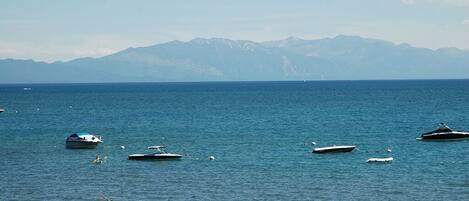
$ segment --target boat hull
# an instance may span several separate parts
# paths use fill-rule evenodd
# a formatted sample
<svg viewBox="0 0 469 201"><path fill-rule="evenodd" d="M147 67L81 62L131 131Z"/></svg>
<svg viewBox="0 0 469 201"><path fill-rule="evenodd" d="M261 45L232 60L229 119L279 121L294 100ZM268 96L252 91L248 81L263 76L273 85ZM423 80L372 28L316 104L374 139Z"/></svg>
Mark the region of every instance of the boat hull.
<svg viewBox="0 0 469 201"><path fill-rule="evenodd" d="M129 155L128 158L130 160L172 160L179 159L183 156L182 155L174 154L131 154L133 155Z"/></svg>
<svg viewBox="0 0 469 201"><path fill-rule="evenodd" d="M435 134L422 135L420 139L423 140L457 140L469 138L469 133L467 132L450 132L446 133L433 133Z"/></svg>
<svg viewBox="0 0 469 201"><path fill-rule="evenodd" d="M88 141L66 141L66 148L71 149L94 149L98 146L100 142Z"/></svg>
<svg viewBox="0 0 469 201"><path fill-rule="evenodd" d="M317 148L313 149L313 153L320 153L318 154L327 153L337 153L346 152L350 152L354 150L355 146L335 146L331 147Z"/></svg>
<svg viewBox="0 0 469 201"><path fill-rule="evenodd" d="M389 157L385 158L370 158L366 161L369 163L388 163L393 161L393 158L392 157Z"/></svg>

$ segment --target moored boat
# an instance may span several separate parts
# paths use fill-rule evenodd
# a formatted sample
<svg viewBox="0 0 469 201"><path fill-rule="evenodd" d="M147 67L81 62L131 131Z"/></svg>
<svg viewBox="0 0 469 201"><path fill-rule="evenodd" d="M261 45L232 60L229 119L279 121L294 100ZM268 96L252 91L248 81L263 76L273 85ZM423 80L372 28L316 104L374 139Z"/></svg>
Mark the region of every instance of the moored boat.
<svg viewBox="0 0 469 201"><path fill-rule="evenodd" d="M0 109L0 113L4 112L6 110L1 108Z"/></svg>
<svg viewBox="0 0 469 201"><path fill-rule="evenodd" d="M183 156L179 154L167 153L165 150L165 146L151 146L147 148L154 151L154 153L146 154L133 154L128 156L128 159L131 160L163 160L174 159L178 159L182 157Z"/></svg>
<svg viewBox="0 0 469 201"><path fill-rule="evenodd" d="M350 152L357 146L338 146L334 145L334 146L327 147L323 147L315 148L313 149L313 153L329 153L346 152Z"/></svg>
<svg viewBox="0 0 469 201"><path fill-rule="evenodd" d="M92 149L96 148L99 144L103 142L100 136L94 135L84 132L79 132L71 135L66 139L66 148L73 149Z"/></svg>
<svg viewBox="0 0 469 201"><path fill-rule="evenodd" d="M446 125L444 123L440 123L440 127L437 129L433 131L425 133L422 134L420 138L416 138L419 140L455 140L469 138L469 132L459 131L454 131Z"/></svg>

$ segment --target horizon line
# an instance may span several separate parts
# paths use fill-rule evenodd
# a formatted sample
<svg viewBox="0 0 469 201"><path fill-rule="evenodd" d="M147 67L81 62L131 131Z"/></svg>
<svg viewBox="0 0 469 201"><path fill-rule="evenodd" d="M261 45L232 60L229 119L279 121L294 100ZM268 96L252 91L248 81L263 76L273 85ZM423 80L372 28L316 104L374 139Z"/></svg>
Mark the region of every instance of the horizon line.
<svg viewBox="0 0 469 201"><path fill-rule="evenodd" d="M468 78L440 78L406 79L355 79L357 80L352 79L336 80L338 79L330 80L241 80L237 81L233 80L217 81L216 80L210 81L153 81L131 82L69 82L71 83L65 82L44 82L36 83L38 82L26 83L0 83L0 85L6 86L7 85L18 85L16 86L25 85L82 85L105 84L168 84L175 83L173 84L182 83L251 83L274 82L296 82L300 83L305 82L358 82L381 81L456 81L460 81L469 80L469 76Z"/></svg>

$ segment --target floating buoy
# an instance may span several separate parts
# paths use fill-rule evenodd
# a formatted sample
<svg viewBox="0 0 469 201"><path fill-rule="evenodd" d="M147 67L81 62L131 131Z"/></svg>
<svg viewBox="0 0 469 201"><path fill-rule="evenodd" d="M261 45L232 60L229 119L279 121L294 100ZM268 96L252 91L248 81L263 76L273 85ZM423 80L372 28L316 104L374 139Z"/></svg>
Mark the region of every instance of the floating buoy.
<svg viewBox="0 0 469 201"><path fill-rule="evenodd" d="M121 149L125 149L125 146L120 146Z"/></svg>
<svg viewBox="0 0 469 201"><path fill-rule="evenodd" d="M391 148L389 148L388 147L387 152L392 152Z"/></svg>
<svg viewBox="0 0 469 201"><path fill-rule="evenodd" d="M214 156L210 156L209 159L210 160L215 160L215 157Z"/></svg>
<svg viewBox="0 0 469 201"><path fill-rule="evenodd" d="M315 142L310 143L314 146L315 144L316 146L316 142Z"/></svg>

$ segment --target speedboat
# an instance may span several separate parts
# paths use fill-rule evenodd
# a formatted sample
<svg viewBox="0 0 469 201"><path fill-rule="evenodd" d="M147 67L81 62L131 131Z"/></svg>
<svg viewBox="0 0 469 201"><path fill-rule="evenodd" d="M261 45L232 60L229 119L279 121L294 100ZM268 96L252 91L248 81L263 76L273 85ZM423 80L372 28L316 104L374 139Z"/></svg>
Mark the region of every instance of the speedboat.
<svg viewBox="0 0 469 201"><path fill-rule="evenodd" d="M73 149L93 149L97 147L99 143L100 143L104 142L102 141L100 136L94 135L84 132L79 132L71 135L66 139L66 148Z"/></svg>
<svg viewBox="0 0 469 201"><path fill-rule="evenodd" d="M313 149L313 153L328 153L345 152L350 152L357 146L338 146L334 145L334 146L325 147L315 148Z"/></svg>
<svg viewBox="0 0 469 201"><path fill-rule="evenodd" d="M393 161L393 157L388 157L384 158L369 158L367 161L367 163L377 162L378 163L382 163L391 162Z"/></svg>
<svg viewBox="0 0 469 201"><path fill-rule="evenodd" d="M0 113L4 112L6 110L1 108L0 109Z"/></svg>
<svg viewBox="0 0 469 201"><path fill-rule="evenodd" d="M420 138L416 138L419 140L449 140L460 139L469 138L469 132L458 131L454 131L447 126L443 123L440 123L440 127L437 129L433 131L425 133L422 134Z"/></svg>
<svg viewBox="0 0 469 201"><path fill-rule="evenodd" d="M154 153L148 154L133 154L128 156L128 159L133 160L157 160L178 159L182 157L183 156L179 154L167 153L165 150L165 146L151 146L147 148L154 151Z"/></svg>

